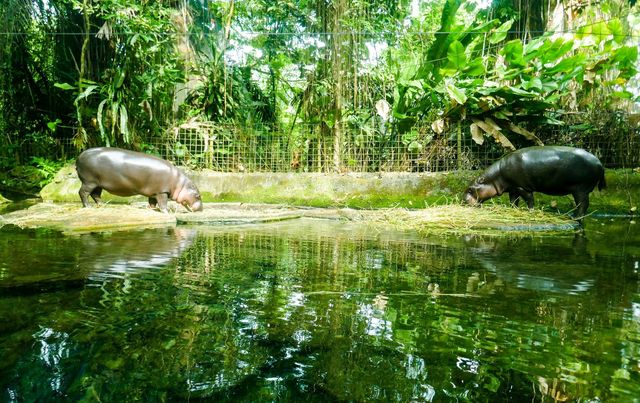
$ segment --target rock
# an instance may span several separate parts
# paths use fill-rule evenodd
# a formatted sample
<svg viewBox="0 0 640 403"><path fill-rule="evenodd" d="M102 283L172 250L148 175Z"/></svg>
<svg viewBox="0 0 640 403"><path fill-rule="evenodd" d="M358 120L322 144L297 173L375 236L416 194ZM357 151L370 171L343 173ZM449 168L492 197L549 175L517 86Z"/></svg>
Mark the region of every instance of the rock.
<svg viewBox="0 0 640 403"><path fill-rule="evenodd" d="M123 230L135 228L154 227L172 225L176 225L176 217L172 215L149 209L143 205L139 207L123 205L104 205L98 208L82 208L80 203L69 204L39 203L27 209L13 212L4 215L4 224L11 224L21 227L54 229L67 233L74 233Z"/></svg>

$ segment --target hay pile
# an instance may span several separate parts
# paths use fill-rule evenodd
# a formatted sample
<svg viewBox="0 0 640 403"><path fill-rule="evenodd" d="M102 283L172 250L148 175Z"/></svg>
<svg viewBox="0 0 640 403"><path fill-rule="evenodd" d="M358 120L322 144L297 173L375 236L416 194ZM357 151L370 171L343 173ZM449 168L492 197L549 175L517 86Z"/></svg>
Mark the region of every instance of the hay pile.
<svg viewBox="0 0 640 403"><path fill-rule="evenodd" d="M377 222L390 224L398 229L413 230L423 233L442 232L460 233L508 231L531 232L545 231L550 232L562 232L575 230L579 225L569 217L539 210L530 210L522 208L513 208L509 206L487 205L479 208L460 205L445 205L431 207L419 210L412 210L392 209L375 212L372 218Z"/></svg>

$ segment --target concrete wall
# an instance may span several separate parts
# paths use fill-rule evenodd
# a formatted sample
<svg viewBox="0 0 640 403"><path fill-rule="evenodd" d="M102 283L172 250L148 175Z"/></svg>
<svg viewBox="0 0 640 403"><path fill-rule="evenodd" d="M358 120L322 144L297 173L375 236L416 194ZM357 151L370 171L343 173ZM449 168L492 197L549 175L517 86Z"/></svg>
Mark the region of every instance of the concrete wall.
<svg viewBox="0 0 640 403"><path fill-rule="evenodd" d="M294 173L223 173L205 170L187 173L199 188L205 202L226 201L282 203L316 206L387 207L391 206L410 207L423 207L425 202L442 204L443 199L453 199L458 197L473 176L471 172L453 173L370 173L343 174ZM51 183L41 190L41 197L48 201L79 201L78 191L81 186L73 165L62 169ZM141 197L129 198L115 197L103 191L103 199L107 201L126 202L145 200Z"/></svg>
<svg viewBox="0 0 640 403"><path fill-rule="evenodd" d="M199 188L205 202L281 203L301 206L369 208L389 207L422 208L426 206L459 203L464 189L480 173L469 171L442 173L369 173L345 174L289 173L223 173L205 170L187 173ZM640 202L640 170L606 170L607 189L591 192L589 212L623 214L637 214L637 207ZM53 182L41 190L41 197L46 201L80 202L78 194L80 183L75 171L75 167L71 165L64 168L57 174ZM552 196L536 193L535 208L564 212L573 210L575 206L571 196ZM103 200L124 203L147 201L144 197L121 198L103 192ZM509 204L507 195L493 199L492 203Z"/></svg>

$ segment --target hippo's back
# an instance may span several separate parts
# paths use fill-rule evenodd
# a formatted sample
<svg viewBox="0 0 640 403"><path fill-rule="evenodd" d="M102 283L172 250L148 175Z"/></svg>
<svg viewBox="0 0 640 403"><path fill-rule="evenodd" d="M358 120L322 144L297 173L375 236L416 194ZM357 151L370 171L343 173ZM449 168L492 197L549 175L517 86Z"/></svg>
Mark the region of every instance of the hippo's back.
<svg viewBox="0 0 640 403"><path fill-rule="evenodd" d="M83 183L102 188L116 195L126 196L135 194L150 195L161 193L170 193L177 170L173 165L162 159L143 153L116 148L104 147L99 147L86 150L80 154L76 161L76 168L78 176Z"/></svg>
<svg viewBox="0 0 640 403"><path fill-rule="evenodd" d="M550 194L567 194L578 188L591 190L599 183L604 184L604 169L598 158L583 149L565 146L537 146L520 149L506 156L500 170L516 185L531 191L539 191Z"/></svg>

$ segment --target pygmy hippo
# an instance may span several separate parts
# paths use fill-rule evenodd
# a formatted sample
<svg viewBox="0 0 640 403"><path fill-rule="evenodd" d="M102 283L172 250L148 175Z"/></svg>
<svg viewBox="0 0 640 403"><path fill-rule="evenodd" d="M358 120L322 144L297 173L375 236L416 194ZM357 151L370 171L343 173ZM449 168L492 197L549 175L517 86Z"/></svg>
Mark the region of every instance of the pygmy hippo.
<svg viewBox="0 0 640 403"><path fill-rule="evenodd" d="M603 167L599 159L587 151L577 148L562 146L537 146L520 149L507 155L493 164L477 179L468 187L464 194L464 199L468 204L475 205L505 192L509 194L511 203L518 206L520 196L525 200L529 209L533 208L534 201L533 192L539 192L551 195L572 195L577 206L576 217L579 221L585 214L589 205L589 195L597 185L599 190L606 187Z"/></svg>
<svg viewBox="0 0 640 403"><path fill-rule="evenodd" d="M97 204L101 203L100 195L103 189L115 195L122 196L143 195L148 197L150 206L154 208L158 206L161 211L166 212L168 199L172 199L194 211L201 211L203 207L200 194L197 188L187 176L168 161L143 153L115 148L102 147L89 149L81 153L76 162L76 169L82 184L79 194L84 207L89 207L87 195L90 195Z"/></svg>

